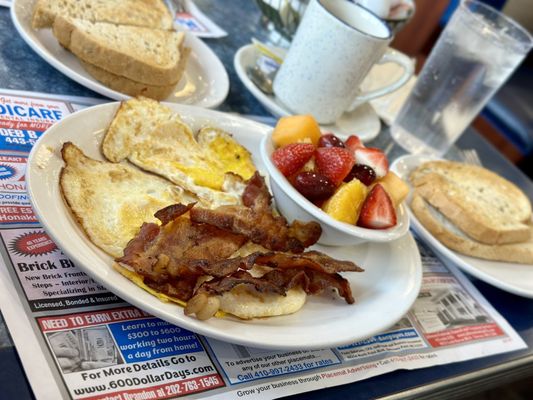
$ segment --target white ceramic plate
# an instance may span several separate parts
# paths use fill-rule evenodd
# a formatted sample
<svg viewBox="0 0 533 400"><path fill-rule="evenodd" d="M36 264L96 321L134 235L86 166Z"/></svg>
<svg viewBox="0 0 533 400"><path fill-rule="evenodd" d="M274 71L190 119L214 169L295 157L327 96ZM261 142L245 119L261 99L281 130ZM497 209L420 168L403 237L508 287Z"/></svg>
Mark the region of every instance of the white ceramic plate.
<svg viewBox="0 0 533 400"><path fill-rule="evenodd" d="M109 124L119 103L108 103L83 110L71 115L50 128L35 145L29 157L26 179L32 204L43 226L59 247L85 272L120 297L146 311L172 323L199 333L222 340L256 347L283 349L325 348L349 343L381 332L396 322L407 312L417 296L421 282L421 262L417 247L410 233L393 242L341 248L315 247L336 258L353 260L365 269L365 273L347 273L356 301L352 306L340 300L311 295L302 310L294 315L248 321L243 321L232 318L212 319L203 322L184 315L180 307L162 302L141 289L112 269L112 259L90 243L70 214L64 203L59 190L58 177L63 164L59 151L64 142L71 141L80 147L90 157L102 159L99 150L103 132ZM259 141L271 128L267 126L235 116L191 106L169 104L195 130L209 122L232 133L237 140L249 149L259 170L264 170L259 155Z"/></svg>
<svg viewBox="0 0 533 400"><path fill-rule="evenodd" d="M320 127L325 131L332 132L341 137L345 138L353 134L358 135L362 141L369 141L375 138L379 134L381 127L381 123L377 114L369 103L365 103L352 112L343 114L335 125L324 125ZM290 111L286 109L284 105L279 102L274 95L268 95L262 92L250 79L246 71L249 66L254 65L257 57L257 51L253 44L249 44L240 48L235 55L234 60L234 66L239 78L252 95L270 112L277 117L291 115Z"/></svg>
<svg viewBox="0 0 533 400"><path fill-rule="evenodd" d="M229 91L229 79L226 71L222 63L209 47L193 35L187 34L185 44L192 49L184 75L176 87L174 94L170 95L165 101L170 102L195 105L208 108L216 107L223 102ZM73 54L64 49L53 35L50 28L37 30L31 28L31 18L33 6L36 0L14 0L11 9L11 17L16 28L22 37L32 49L51 65L70 78L92 90L115 100L123 100L131 97L111 89L101 83L88 74Z"/></svg>
<svg viewBox="0 0 533 400"><path fill-rule="evenodd" d="M411 219L411 226L421 239L425 242L438 254L445 258L464 271L481 280L508 292L525 297L533 298L533 269L531 265L485 260L461 254L450 249L445 246L432 235L418 220L409 208L409 212ZM408 173L422 163L434 159L429 157L420 155L407 155L399 158L392 163L391 169L408 182ZM410 199L405 203L410 204Z"/></svg>

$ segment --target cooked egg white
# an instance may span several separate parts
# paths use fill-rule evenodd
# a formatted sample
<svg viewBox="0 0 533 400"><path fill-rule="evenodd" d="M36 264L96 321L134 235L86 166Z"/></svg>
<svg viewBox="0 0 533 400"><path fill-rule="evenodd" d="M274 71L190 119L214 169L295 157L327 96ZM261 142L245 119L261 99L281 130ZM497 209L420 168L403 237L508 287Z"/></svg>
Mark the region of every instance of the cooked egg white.
<svg viewBox="0 0 533 400"><path fill-rule="evenodd" d="M60 185L64 198L78 221L94 244L113 257L121 256L126 245L137 233L143 222L159 222L154 216L155 212L169 205L177 203L189 203L198 199L170 182L129 165L98 161L85 156L81 150L71 143L66 143L62 152L65 164L60 177Z"/></svg>
<svg viewBox="0 0 533 400"><path fill-rule="evenodd" d="M178 186L196 194L202 206L213 208L227 204L240 204L242 192L236 192L236 186L228 183L227 173L230 172L240 177L241 181L250 178L255 170L250 153L227 133L217 128L207 127L200 130L196 136L191 129L181 118L165 105L146 98L135 98L122 103L115 116L103 140L102 150L105 157L112 162L119 162L126 159L142 169L155 173L166 178ZM237 177L230 177L229 181L234 182Z"/></svg>
<svg viewBox="0 0 533 400"><path fill-rule="evenodd" d="M201 143L197 142L188 126L176 119L162 124L138 140L128 158L133 163L141 168L158 174L168 179L177 185L186 189L196 194L204 207L215 208L222 205L240 203L243 185L237 189L236 185L227 183L233 183L237 180L243 181L251 176L255 170L250 156L246 149L236 142L225 132L212 129L203 130ZM236 174L228 176L227 171Z"/></svg>
<svg viewBox="0 0 533 400"><path fill-rule="evenodd" d="M244 319L267 317L291 314L301 309L305 303L307 295L303 289L299 288L295 288L288 290L285 296L272 293L260 293L245 284L237 286L230 291L225 293L220 296L220 310L238 317Z"/></svg>

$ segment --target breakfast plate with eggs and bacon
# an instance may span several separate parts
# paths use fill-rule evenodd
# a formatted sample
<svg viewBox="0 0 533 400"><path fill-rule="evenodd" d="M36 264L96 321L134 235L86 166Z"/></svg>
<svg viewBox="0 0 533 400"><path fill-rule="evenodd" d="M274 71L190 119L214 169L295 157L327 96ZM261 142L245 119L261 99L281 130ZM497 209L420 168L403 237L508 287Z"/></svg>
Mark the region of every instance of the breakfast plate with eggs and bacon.
<svg viewBox="0 0 533 400"><path fill-rule="evenodd" d="M175 104L164 105L152 100L137 98L120 103L103 104L77 112L51 127L34 146L29 158L26 178L33 207L44 228L60 248L85 272L118 296L149 313L189 330L225 341L262 348L281 349L314 349L345 345L381 332L395 323L408 311L418 294L422 273L420 257L415 241L409 233L395 240L381 243L371 241L355 246L324 246L316 244L322 232L317 221L289 221L276 210L259 152L259 143L273 128L237 116L191 106Z"/></svg>

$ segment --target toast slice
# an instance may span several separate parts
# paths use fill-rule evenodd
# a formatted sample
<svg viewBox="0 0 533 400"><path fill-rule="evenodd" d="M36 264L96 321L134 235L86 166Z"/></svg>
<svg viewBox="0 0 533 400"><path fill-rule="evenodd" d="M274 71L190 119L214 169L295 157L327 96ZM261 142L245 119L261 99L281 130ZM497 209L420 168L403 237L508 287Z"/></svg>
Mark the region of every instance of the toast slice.
<svg viewBox="0 0 533 400"><path fill-rule="evenodd" d="M525 242L508 244L490 245L473 240L464 234L456 227L441 213L430 205L419 195L417 190L415 190L410 207L417 218L428 231L444 245L453 250L466 255L489 260L519 263L526 264L533 264L533 226L528 226L532 233L529 240Z"/></svg>
<svg viewBox="0 0 533 400"><path fill-rule="evenodd" d="M531 218L531 204L526 195L515 185L501 177L481 167L448 161L435 161L422 164L410 174L410 181L420 196L437 209L466 234L477 241L489 244L499 244L520 242L528 240L531 234L531 230L527 223Z"/></svg>
<svg viewBox="0 0 533 400"><path fill-rule="evenodd" d="M169 30L173 28L173 20L172 15L162 0L37 0L33 10L32 23L32 27L35 29L52 27L55 19L58 16L78 18L94 22L105 22L126 25L130 25Z"/></svg>
<svg viewBox="0 0 533 400"><path fill-rule="evenodd" d="M122 76L140 83L157 86L166 86L176 84L181 77L183 66L181 61L184 38L184 32L170 31L100 22L94 22L78 19L59 16L55 20L53 26L53 32L61 45L69 50L80 59L116 75Z"/></svg>
<svg viewBox="0 0 533 400"><path fill-rule="evenodd" d="M90 75L110 88L133 97L142 96L157 100L163 100L169 97L174 91L176 87L176 83L164 86L152 85L142 83L114 74L87 62L80 60L80 62L84 68ZM181 54L180 61L180 67L178 73L179 78L183 75L188 57L190 53L190 48L184 48Z"/></svg>

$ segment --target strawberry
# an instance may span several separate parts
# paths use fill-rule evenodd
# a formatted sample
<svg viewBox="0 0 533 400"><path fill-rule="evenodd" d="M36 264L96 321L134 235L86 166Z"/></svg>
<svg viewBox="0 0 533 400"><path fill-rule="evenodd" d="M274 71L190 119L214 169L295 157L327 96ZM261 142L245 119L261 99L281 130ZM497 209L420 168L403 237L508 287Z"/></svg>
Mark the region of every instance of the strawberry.
<svg viewBox="0 0 533 400"><path fill-rule="evenodd" d="M363 148L365 147L361 140L358 136L354 135L350 135L346 140L345 142L345 146L353 152L355 153L355 150L359 148Z"/></svg>
<svg viewBox="0 0 533 400"><path fill-rule="evenodd" d="M340 184L352 168L355 162L353 155L349 150L339 147L321 147L316 150L315 155L315 162L319 173L325 176L336 186L340 185Z"/></svg>
<svg viewBox="0 0 533 400"><path fill-rule="evenodd" d="M295 173L307 163L311 158L315 150L315 145L308 143L292 143L275 150L272 155L273 162L283 175L287 177Z"/></svg>
<svg viewBox="0 0 533 400"><path fill-rule="evenodd" d="M368 148L357 148L354 153L356 162L359 164L363 164L367 165L372 168L375 172L377 178L382 178L387 174L389 169L389 165L387 157L383 151L377 148Z"/></svg>
<svg viewBox="0 0 533 400"><path fill-rule="evenodd" d="M372 229L386 229L396 225L397 219L396 212L390 197L383 187L379 183L375 185L367 196L362 206L357 224L359 226Z"/></svg>

